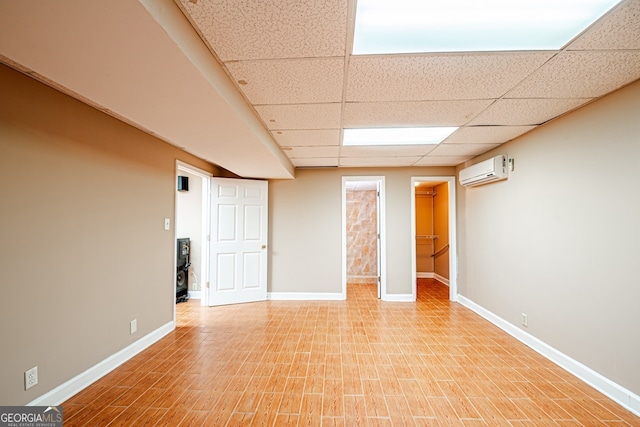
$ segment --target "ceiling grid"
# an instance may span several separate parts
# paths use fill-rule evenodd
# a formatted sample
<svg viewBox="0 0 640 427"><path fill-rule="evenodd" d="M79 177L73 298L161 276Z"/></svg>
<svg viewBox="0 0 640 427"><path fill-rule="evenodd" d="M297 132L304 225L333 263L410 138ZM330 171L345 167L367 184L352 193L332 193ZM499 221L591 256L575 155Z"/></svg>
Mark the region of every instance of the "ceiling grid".
<svg viewBox="0 0 640 427"><path fill-rule="evenodd" d="M355 16L355 0L318 2L293 0L278 2L239 2L219 0L199 0L196 4L181 0L182 8L223 61L236 82L295 166L365 166L454 165L498 146L640 77L640 57L638 1L624 2L561 51L494 52L375 55L351 56ZM411 126L455 126L460 128L437 146L341 147L342 129L366 127L407 127Z"/></svg>

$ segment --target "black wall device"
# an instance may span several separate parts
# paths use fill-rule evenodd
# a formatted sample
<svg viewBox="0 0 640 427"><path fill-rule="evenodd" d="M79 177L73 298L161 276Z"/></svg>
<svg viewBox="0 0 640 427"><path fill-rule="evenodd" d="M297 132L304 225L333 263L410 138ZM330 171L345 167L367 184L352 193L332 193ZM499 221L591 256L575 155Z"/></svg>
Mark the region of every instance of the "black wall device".
<svg viewBox="0 0 640 427"><path fill-rule="evenodd" d="M190 238L182 238L177 239L176 272L176 303L188 300L189 268L191 264L190 261Z"/></svg>
<svg viewBox="0 0 640 427"><path fill-rule="evenodd" d="M177 185L177 190L180 191L188 191L189 189L189 177L185 176L178 176Z"/></svg>

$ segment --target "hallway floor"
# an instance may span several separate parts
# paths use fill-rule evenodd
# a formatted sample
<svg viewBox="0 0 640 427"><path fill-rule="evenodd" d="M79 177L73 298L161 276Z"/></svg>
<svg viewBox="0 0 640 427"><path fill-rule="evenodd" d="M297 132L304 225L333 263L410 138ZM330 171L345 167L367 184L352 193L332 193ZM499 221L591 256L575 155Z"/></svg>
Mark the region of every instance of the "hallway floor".
<svg viewBox="0 0 640 427"><path fill-rule="evenodd" d="M390 303L377 300L375 285L350 285L347 301L273 301L211 308L201 307L196 299L177 305L177 330L64 403L65 426L285 426L640 426L640 419L467 309L448 300L448 288L432 279L419 279L417 303Z"/></svg>

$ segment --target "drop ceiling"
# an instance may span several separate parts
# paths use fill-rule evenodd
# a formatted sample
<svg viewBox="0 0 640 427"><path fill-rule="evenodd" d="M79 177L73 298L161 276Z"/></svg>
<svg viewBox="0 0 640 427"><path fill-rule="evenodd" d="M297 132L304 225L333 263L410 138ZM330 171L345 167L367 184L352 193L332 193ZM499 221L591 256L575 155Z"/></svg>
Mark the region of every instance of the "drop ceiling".
<svg viewBox="0 0 640 427"><path fill-rule="evenodd" d="M294 167L454 166L496 147L640 78L640 0L625 0L559 51L541 51L373 55L351 56L355 0L285 0L281 1L189 0L92 1L20 2L0 0L0 60L100 109L244 177L289 178L295 175ZM439 145L384 147L341 147L341 137L344 127L456 126L461 128Z"/></svg>

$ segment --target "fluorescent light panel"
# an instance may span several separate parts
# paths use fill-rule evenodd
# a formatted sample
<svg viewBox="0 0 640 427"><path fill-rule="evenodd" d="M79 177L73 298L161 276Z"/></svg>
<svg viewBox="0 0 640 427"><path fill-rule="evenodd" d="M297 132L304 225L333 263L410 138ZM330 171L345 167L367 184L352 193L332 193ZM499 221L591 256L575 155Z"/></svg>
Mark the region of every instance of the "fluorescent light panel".
<svg viewBox="0 0 640 427"><path fill-rule="evenodd" d="M622 0L375 0L357 0L357 6L353 54L375 54L486 51L557 50L561 48Z"/></svg>
<svg viewBox="0 0 640 427"><path fill-rule="evenodd" d="M459 128L455 127L413 127L411 128L372 128L344 129L343 146L405 145L438 144Z"/></svg>

